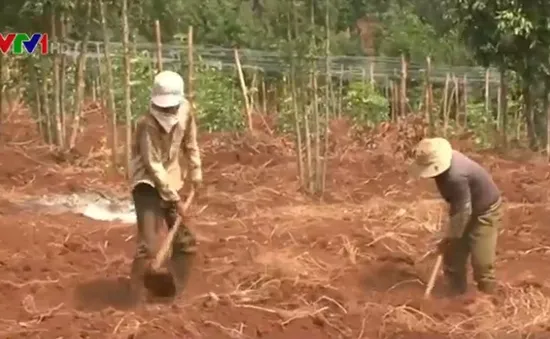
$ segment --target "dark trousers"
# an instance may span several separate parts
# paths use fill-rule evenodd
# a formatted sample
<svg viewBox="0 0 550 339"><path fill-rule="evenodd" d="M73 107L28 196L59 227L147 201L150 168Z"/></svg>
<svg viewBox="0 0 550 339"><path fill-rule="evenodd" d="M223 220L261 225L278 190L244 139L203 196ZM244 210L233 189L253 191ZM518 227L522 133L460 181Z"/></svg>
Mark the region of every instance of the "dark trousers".
<svg viewBox="0 0 550 339"><path fill-rule="evenodd" d="M466 291L467 281L467 263L470 256L474 279L480 291L489 293L493 292L496 284L495 271L496 248L501 216L501 201L500 199L483 213L473 216L462 237L452 241L446 252L443 255L444 271L454 291L458 293L462 293Z"/></svg>
<svg viewBox="0 0 550 339"><path fill-rule="evenodd" d="M135 257L141 259L151 259L155 256L157 249L157 233L160 228L165 222L169 229L174 226L177 216L176 204L164 202L155 188L147 184L138 184L132 192L137 219L137 247ZM196 249L196 240L194 236L184 224L181 224L172 244L172 258L181 254L195 253Z"/></svg>

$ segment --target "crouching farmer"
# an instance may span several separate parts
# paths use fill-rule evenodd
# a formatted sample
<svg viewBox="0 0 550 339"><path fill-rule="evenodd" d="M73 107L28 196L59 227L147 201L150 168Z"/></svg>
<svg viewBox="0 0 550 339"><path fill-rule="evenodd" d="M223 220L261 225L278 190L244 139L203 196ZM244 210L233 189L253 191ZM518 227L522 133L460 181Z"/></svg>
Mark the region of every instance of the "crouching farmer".
<svg viewBox="0 0 550 339"><path fill-rule="evenodd" d="M496 246L500 220L501 195L490 174L477 163L463 154L453 149L448 141L442 138L429 138L423 140L417 145L414 164L412 170L413 174L422 178L433 178L441 195L449 203L450 221L442 231L442 239L438 245L438 249L443 256L444 273L454 294L464 294L467 289L467 261L470 254L474 279L480 291L489 294L494 293L496 286L495 265Z"/></svg>
<svg viewBox="0 0 550 339"><path fill-rule="evenodd" d="M131 270L131 284L134 292L141 296L144 284L144 278L156 253L156 233L159 225L165 222L170 229L173 225L178 215L184 216L183 202L177 192L182 188L184 179L189 178L195 189L200 183L202 179L200 154L196 138L197 128L188 103L184 98L184 84L181 76L171 71L164 71L156 75L153 86L150 109L137 123L132 148L132 167L131 176L132 192L137 218L137 248ZM195 252L196 242L194 237L183 223L173 241L169 269L172 273L177 293L182 290L187 279ZM187 168L182 172L179 161L180 149L185 157Z"/></svg>

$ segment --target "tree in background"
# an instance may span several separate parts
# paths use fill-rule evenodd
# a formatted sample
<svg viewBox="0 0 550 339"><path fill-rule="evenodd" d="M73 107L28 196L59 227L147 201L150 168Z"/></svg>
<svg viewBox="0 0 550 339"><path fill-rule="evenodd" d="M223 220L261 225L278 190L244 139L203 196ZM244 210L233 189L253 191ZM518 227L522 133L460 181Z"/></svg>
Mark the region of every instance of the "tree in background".
<svg viewBox="0 0 550 339"><path fill-rule="evenodd" d="M548 100L550 93L549 63L550 59L550 5L547 1L515 0L448 0L446 4L448 11L448 18L452 21L478 63L484 66L497 66L504 74L511 70L518 75L518 84L524 107L523 111L531 148L536 148L539 140L546 142L547 136L546 130L547 125L545 117L546 112L550 115ZM506 130L506 120L501 122L504 134ZM506 119L507 114L503 114L502 119Z"/></svg>
<svg viewBox="0 0 550 339"><path fill-rule="evenodd" d="M542 1L515 1L447 0L438 6L427 0L393 1L342 0L328 1L298 0L135 0L128 4L128 24L132 44L155 41L154 21L160 20L162 44L184 45L181 39L189 26L195 27L195 40L199 47L214 46L269 51L289 56L293 53L299 55L294 66L303 70L302 83L307 84L311 56L324 55L327 36L330 55L390 57L399 58L404 55L407 62L425 65L427 55L433 65L463 66L472 65L495 66L508 75L507 80L519 79L509 86L519 88L511 93L522 100L524 116L532 147L542 143L546 135L544 113L548 106L548 4ZM86 36L91 41L122 41L122 1L105 0L106 12L104 27L98 0L48 0L24 1L6 0L0 18L1 31L56 33L56 38L82 41ZM68 83L47 80L38 94L28 91L26 95L43 108L50 108L63 119L78 101L76 96L67 104L66 95L60 95L61 103L57 106L57 99L44 94L56 87L77 85L78 64L71 64L66 56L61 55L54 60L35 60L24 65L26 71L16 75L17 80L31 82L52 73L59 79L71 79ZM222 128L221 123L239 116L240 96L231 90L221 91L219 85L238 87L239 82L233 73L226 79L228 74L217 75L205 68L201 82L204 93L197 93L197 98L210 98L216 87L216 102L230 102L231 118L218 119L206 128L213 131ZM133 62L133 97L146 92L141 86L149 81L153 71L149 64L136 60L142 57L136 53ZM393 84L387 85L386 89L363 87L342 79L342 97L360 103L358 93L391 93ZM265 70L263 77L268 80L273 90L281 87L288 75ZM412 89L409 104L415 111L423 101L424 94ZM105 65L91 65L88 60L82 64L105 78ZM115 77L114 96L118 104L123 96L119 77ZM199 113L213 117L216 110L212 105L199 105ZM423 82L425 69L417 70L417 77L404 82ZM143 109L143 102L132 102L132 115ZM333 111L350 104L331 99ZM508 126L506 120L510 115L505 112L499 116L501 126ZM114 59L112 70L122 70L122 60ZM255 83L256 73L246 72L247 82ZM51 127L43 126L48 132L56 123L49 123L50 119L38 119ZM370 99L364 102L377 102L376 107L382 107L382 101ZM14 61L2 60L4 70ZM50 139L56 139L60 131L53 132ZM257 82L250 92L260 91ZM476 87L472 94L480 96ZM215 83L210 89L205 83ZM236 122L234 128L244 125ZM285 60L290 68L290 59ZM278 96L284 98L279 89Z"/></svg>

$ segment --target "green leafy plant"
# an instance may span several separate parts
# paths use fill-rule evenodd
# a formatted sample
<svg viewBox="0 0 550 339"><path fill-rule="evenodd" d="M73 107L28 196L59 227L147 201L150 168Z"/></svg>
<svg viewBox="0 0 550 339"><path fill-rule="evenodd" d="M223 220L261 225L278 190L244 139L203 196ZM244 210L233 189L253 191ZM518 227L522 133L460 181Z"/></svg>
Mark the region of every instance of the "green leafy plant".
<svg viewBox="0 0 550 339"><path fill-rule="evenodd" d="M197 115L200 126L200 128L209 132L218 131L234 131L241 130L244 126L242 97L238 91L231 75L209 66L205 65L198 66L195 85L196 91L196 97Z"/></svg>
<svg viewBox="0 0 550 339"><path fill-rule="evenodd" d="M345 114L350 116L355 123L372 126L376 125L381 122L389 119L388 100L378 92L376 88L369 83L359 82L354 82L349 85L349 87L343 99Z"/></svg>

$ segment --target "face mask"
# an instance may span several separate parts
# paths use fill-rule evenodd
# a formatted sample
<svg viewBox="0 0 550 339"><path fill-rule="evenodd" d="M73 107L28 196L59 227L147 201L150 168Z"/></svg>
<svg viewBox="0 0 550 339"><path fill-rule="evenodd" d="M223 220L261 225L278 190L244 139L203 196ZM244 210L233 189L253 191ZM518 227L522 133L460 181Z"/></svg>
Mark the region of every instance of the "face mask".
<svg viewBox="0 0 550 339"><path fill-rule="evenodd" d="M180 119L180 115L179 112L175 114L167 114L159 111L151 107L151 113L153 116L155 118L165 131L167 133L169 133L173 128L178 123Z"/></svg>

